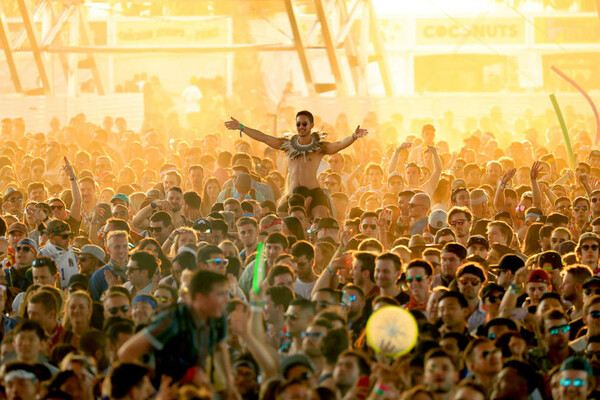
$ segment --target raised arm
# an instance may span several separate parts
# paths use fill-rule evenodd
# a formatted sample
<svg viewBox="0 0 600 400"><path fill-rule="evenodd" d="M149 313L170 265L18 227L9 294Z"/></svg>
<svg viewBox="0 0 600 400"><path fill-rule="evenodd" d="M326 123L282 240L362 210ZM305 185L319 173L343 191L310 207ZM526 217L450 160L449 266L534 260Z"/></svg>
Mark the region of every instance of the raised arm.
<svg viewBox="0 0 600 400"><path fill-rule="evenodd" d="M437 187L442 171L442 163L441 159L437 150L434 146L429 146L428 151L432 153L433 162L434 164L434 168L432 173L429 179L423 186L424 191L432 198L434 192Z"/></svg>
<svg viewBox="0 0 600 400"><path fill-rule="evenodd" d="M530 178L532 190L532 202L533 206L539 208L541 211L542 207L542 196L540 188L537 180L540 172L542 168L540 161L535 161L532 166L530 170Z"/></svg>
<svg viewBox="0 0 600 400"><path fill-rule="evenodd" d="M353 134L340 141L334 142L323 142L323 148L326 154L333 154L338 152L348 147L358 139L363 137L367 135L368 131L365 129L361 129L359 124Z"/></svg>
<svg viewBox="0 0 600 400"><path fill-rule="evenodd" d="M81 211L82 199L80 189L78 184L76 175L73 167L67 157L64 157L65 164L63 167L63 169L69 178L70 182L73 199L70 209L70 216L77 221L81 221Z"/></svg>
<svg viewBox="0 0 600 400"><path fill-rule="evenodd" d="M494 202L494 209L498 212L508 211L506 206L506 202L505 198L504 191L507 185L516 173L516 169L512 168L501 179L498 187L496 191Z"/></svg>
<svg viewBox="0 0 600 400"><path fill-rule="evenodd" d="M283 139L268 135L265 134L257 130L247 127L242 124L232 116L230 121L226 121L225 124L226 128L230 130L239 130L244 133L251 138L258 141L262 142L275 149L278 149L281 144L283 143Z"/></svg>
<svg viewBox="0 0 600 400"><path fill-rule="evenodd" d="M408 150L411 146L413 144L409 142L405 142L398 146L395 150L389 164L388 169L388 175L398 171L398 163L401 162L404 164L408 158Z"/></svg>

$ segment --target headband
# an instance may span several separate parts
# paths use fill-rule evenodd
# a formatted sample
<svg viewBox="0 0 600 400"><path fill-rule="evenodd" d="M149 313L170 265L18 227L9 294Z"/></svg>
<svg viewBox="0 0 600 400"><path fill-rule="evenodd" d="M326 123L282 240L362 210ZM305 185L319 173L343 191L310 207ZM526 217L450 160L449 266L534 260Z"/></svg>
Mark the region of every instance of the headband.
<svg viewBox="0 0 600 400"><path fill-rule="evenodd" d="M37 379L36 375L28 371L22 370L24 369L20 369L18 370L14 370L6 374L4 378L4 382L7 383L14 379L24 379L31 380L35 382Z"/></svg>
<svg viewBox="0 0 600 400"><path fill-rule="evenodd" d="M156 301L151 297L147 295L139 295L133 300L132 305L132 306L141 301L144 301L151 305L154 309L158 309L158 305Z"/></svg>
<svg viewBox="0 0 600 400"><path fill-rule="evenodd" d="M531 213L526 214L525 217L526 218L532 217L536 217L536 220L539 220L540 216L539 214L531 212Z"/></svg>

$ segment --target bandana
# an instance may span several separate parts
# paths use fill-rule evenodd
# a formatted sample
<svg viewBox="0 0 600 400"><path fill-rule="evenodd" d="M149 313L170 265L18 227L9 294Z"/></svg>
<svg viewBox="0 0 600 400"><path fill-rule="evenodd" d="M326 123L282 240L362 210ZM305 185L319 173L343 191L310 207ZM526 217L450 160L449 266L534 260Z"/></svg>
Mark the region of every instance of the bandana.
<svg viewBox="0 0 600 400"><path fill-rule="evenodd" d="M133 299L132 306L139 302L143 301L146 302L152 306L152 308L157 309L158 307L157 303L156 302L152 297L145 295L138 295L134 300Z"/></svg>
<svg viewBox="0 0 600 400"><path fill-rule="evenodd" d="M10 372L6 374L4 378L4 382L7 383L14 379L24 379L31 380L35 382L37 380L36 375L32 373L21 369L19 370L15 370Z"/></svg>
<svg viewBox="0 0 600 400"><path fill-rule="evenodd" d="M280 224L283 222L281 219L276 219L271 222L267 224L260 229L261 232L275 225Z"/></svg>

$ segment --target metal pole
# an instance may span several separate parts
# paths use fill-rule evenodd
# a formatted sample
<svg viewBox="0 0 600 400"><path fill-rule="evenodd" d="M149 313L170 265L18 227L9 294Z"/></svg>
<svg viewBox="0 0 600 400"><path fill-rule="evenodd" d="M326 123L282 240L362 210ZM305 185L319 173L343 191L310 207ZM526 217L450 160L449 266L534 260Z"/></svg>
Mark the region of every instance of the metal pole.
<svg viewBox="0 0 600 400"><path fill-rule="evenodd" d="M48 77L43 60L43 58L37 39L27 5L24 0L17 0L20 10L27 35L38 71L42 84L43 89L46 94L50 94L51 91Z"/></svg>
<svg viewBox="0 0 600 400"><path fill-rule="evenodd" d="M13 55L10 42L8 36L8 30L7 26L2 9L0 7L0 43L3 47L11 78L12 81L15 88L16 92L22 93L23 91L18 72Z"/></svg>

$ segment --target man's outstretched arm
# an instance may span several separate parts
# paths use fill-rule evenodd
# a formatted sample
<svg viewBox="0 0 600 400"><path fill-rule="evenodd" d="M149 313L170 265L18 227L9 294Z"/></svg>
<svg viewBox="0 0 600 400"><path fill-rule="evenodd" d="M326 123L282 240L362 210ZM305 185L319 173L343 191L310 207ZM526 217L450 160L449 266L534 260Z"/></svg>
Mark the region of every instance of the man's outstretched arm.
<svg viewBox="0 0 600 400"><path fill-rule="evenodd" d="M350 136L340 141L334 142L323 142L323 148L326 154L334 154L348 147L358 139L363 137L367 135L368 131L365 129L361 129L359 124L356 129L354 133Z"/></svg>
<svg viewBox="0 0 600 400"><path fill-rule="evenodd" d="M265 134L257 130L247 127L242 124L232 116L230 121L226 121L225 124L226 128L230 130L240 130L248 136L253 139L264 143L273 148L278 149L281 144L283 143L283 139L268 135Z"/></svg>

